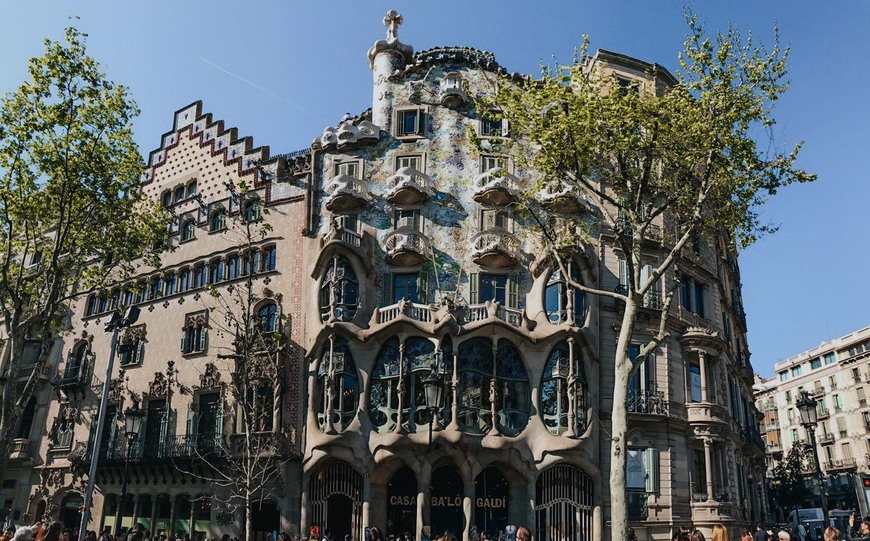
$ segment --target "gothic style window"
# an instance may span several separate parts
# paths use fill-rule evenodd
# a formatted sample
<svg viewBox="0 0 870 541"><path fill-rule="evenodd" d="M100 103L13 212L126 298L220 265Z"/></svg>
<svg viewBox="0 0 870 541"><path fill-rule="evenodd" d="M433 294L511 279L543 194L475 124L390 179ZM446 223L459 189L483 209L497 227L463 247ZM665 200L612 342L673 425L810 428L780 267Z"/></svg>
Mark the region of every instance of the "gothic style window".
<svg viewBox="0 0 870 541"><path fill-rule="evenodd" d="M215 284L219 283L223 281L224 271L224 264L223 260L219 259L214 261L210 265L210 283Z"/></svg>
<svg viewBox="0 0 870 541"><path fill-rule="evenodd" d="M186 241L194 239L196 225L194 219L189 219L184 222L182 227L181 234L181 241Z"/></svg>
<svg viewBox="0 0 870 541"><path fill-rule="evenodd" d="M327 271L320 288L320 305L322 321L327 321L332 318L342 321L351 321L357 312L359 301L359 284L351 263L345 257L335 257L330 267Z"/></svg>
<svg viewBox="0 0 870 541"><path fill-rule="evenodd" d="M316 396L317 403L316 407L318 423L323 431L328 433L343 432L355 417L359 395L359 382L356 368L349 349L345 340L341 338L336 338L324 346L318 369L318 382Z"/></svg>
<svg viewBox="0 0 870 541"><path fill-rule="evenodd" d="M64 383L81 382L84 375L88 371L87 362L87 355L89 351L89 343L86 341L82 341L74 347L68 358L67 365L65 369L62 382Z"/></svg>
<svg viewBox="0 0 870 541"><path fill-rule="evenodd" d="M250 222L259 220L261 217L261 206L259 200L252 200L247 203L244 210L244 215L245 221Z"/></svg>
<svg viewBox="0 0 870 541"><path fill-rule="evenodd" d="M260 308L258 311L258 322L260 331L266 333L271 333L277 331L277 306L273 303L268 303Z"/></svg>
<svg viewBox="0 0 870 541"><path fill-rule="evenodd" d="M224 230L226 227L226 211L223 209L219 209L212 213L210 224L210 231L214 232Z"/></svg>
<svg viewBox="0 0 870 541"><path fill-rule="evenodd" d="M572 359L571 350L567 342L561 342L551 352L546 363L541 384L541 410L545 424L552 433L558 435L568 431L573 417L574 430L568 433L576 435L582 432L586 426L586 405L587 383L582 359L575 351ZM574 402L572 411L571 397L574 393Z"/></svg>
<svg viewBox="0 0 870 541"><path fill-rule="evenodd" d="M125 331L119 348L119 358L121 366L141 365L144 360L145 332L145 325L141 325L130 328Z"/></svg>
<svg viewBox="0 0 870 541"><path fill-rule="evenodd" d="M468 429L485 432L493 428L493 420L502 433L514 435L520 432L526 425L529 413L529 385L523 362L517 349L508 341L504 339L499 340L497 349L494 353L489 339L475 338L459 344L459 412L460 422Z"/></svg>
<svg viewBox="0 0 870 541"><path fill-rule="evenodd" d="M398 339L394 337L388 340L379 352L372 378L369 405L369 414L375 427L384 432L395 430L400 424L412 432L420 426L427 427L429 418L426 409L423 381L427 378L436 362L435 345L430 341L420 337L409 337L401 347Z"/></svg>
<svg viewBox="0 0 870 541"><path fill-rule="evenodd" d="M576 326L584 321L585 299L583 292L569 285L559 268L557 268L549 275L545 292L545 306L549 321L555 324L567 322ZM567 266L570 278L578 282L580 281L580 271L576 264L572 263Z"/></svg>
<svg viewBox="0 0 870 541"><path fill-rule="evenodd" d="M208 334L206 312L187 315L185 321L185 325L182 330L181 351L184 354L188 354L201 353L206 351L208 342Z"/></svg>
<svg viewBox="0 0 870 541"><path fill-rule="evenodd" d="M263 249L263 271L267 272L275 270L276 266L276 246L268 246Z"/></svg>

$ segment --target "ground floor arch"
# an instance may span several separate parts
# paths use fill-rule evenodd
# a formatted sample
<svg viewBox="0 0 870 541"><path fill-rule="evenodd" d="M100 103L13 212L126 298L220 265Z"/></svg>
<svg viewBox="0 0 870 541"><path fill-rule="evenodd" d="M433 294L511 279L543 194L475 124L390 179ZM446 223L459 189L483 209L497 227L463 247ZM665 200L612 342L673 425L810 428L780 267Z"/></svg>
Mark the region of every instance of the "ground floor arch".
<svg viewBox="0 0 870 541"><path fill-rule="evenodd" d="M535 541L593 541L593 514L595 506L593 502L593 484L591 478L577 466L570 464L557 464L542 471L538 477L535 488Z"/></svg>
<svg viewBox="0 0 870 541"><path fill-rule="evenodd" d="M331 462L311 476L309 482L311 509L310 530L318 531L321 539L326 531L330 531L335 539L343 539L345 534L350 534L355 541L363 538L362 510L363 498L363 478L350 464L343 462Z"/></svg>

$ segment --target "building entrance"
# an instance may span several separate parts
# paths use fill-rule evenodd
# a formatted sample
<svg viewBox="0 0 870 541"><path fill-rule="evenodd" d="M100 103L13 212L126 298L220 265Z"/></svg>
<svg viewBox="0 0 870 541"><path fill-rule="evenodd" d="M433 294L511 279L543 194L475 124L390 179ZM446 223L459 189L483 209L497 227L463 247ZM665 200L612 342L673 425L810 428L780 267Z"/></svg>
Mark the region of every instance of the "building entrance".
<svg viewBox="0 0 870 541"><path fill-rule="evenodd" d="M61 507L61 514L60 518L63 523L65 528L75 529L79 527L81 522L81 511L84 504L84 500L80 494L70 494L63 499Z"/></svg>
<svg viewBox="0 0 870 541"><path fill-rule="evenodd" d="M559 464L542 471L536 483L536 501L537 531L535 537L538 541L588 541L592 540L593 488L591 479L578 467L568 464Z"/></svg>
<svg viewBox="0 0 870 541"><path fill-rule="evenodd" d="M310 525L318 527L322 537L328 529L336 540L341 539L349 532L354 540L363 539L362 524L362 501L363 483L362 476L348 464L343 462L334 462L324 467L310 479L309 488L311 495L312 520Z"/></svg>
<svg viewBox="0 0 870 541"><path fill-rule="evenodd" d="M509 485L503 474L496 468L491 466L483 470L477 477L475 483L475 499L474 503L475 513L475 523L478 532L486 532L489 539L498 539L499 533L503 531L508 523L508 507Z"/></svg>
<svg viewBox="0 0 870 541"><path fill-rule="evenodd" d="M463 511L463 480L454 466L444 466L433 470L432 477L430 505L431 529L431 538L436 538L446 531L450 531L460 538L465 526L465 519Z"/></svg>
<svg viewBox="0 0 870 541"><path fill-rule="evenodd" d="M418 486L416 476L408 466L402 466L392 477L388 486L388 498L386 534L395 534L397 538L406 532L415 533L416 529L416 521Z"/></svg>

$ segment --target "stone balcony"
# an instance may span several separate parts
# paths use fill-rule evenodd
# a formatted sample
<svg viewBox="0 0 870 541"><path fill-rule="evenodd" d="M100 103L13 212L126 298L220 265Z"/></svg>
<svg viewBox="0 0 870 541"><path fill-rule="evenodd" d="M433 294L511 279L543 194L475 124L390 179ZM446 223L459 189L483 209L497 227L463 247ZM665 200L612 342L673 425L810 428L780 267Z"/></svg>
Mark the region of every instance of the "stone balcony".
<svg viewBox="0 0 870 541"><path fill-rule="evenodd" d="M386 260L388 264L401 267L417 266L430 257L431 253L431 243L429 239L419 231L401 229L391 232L384 240L384 249L386 253Z"/></svg>
<svg viewBox="0 0 870 541"><path fill-rule="evenodd" d="M721 405L708 402L686 402L687 418L690 425L699 425L706 427L712 424L721 426L730 424L730 418L727 409Z"/></svg>
<svg viewBox="0 0 870 541"><path fill-rule="evenodd" d="M431 195L431 180L429 176L420 172L412 167L405 167L400 169L394 174L387 179L387 191L386 196L387 200L394 204L401 205L419 205L426 201Z"/></svg>
<svg viewBox="0 0 870 541"><path fill-rule="evenodd" d="M328 185L326 189L328 196L325 206L328 211L336 213L343 213L359 209L366 205L369 197L368 192L368 182L348 175L341 174L336 176Z"/></svg>
<svg viewBox="0 0 870 541"><path fill-rule="evenodd" d="M439 98L442 105L450 109L456 110L466 103L468 99L467 94L463 88L463 82L460 74L456 72L452 72L447 74L440 84L439 91Z"/></svg>
<svg viewBox="0 0 870 541"><path fill-rule="evenodd" d="M507 268L516 265L520 259L519 242L517 237L499 228L493 228L477 234L471 239L472 249L472 258L475 264L493 268Z"/></svg>
<svg viewBox="0 0 870 541"><path fill-rule="evenodd" d="M503 206L515 202L519 194L519 179L515 176L506 171L501 167L495 167L475 177L473 185L473 199L477 202L481 204L493 206Z"/></svg>
<svg viewBox="0 0 870 541"><path fill-rule="evenodd" d="M29 452L30 442L28 438L16 438L12 440L11 452L9 458L10 461L15 460L26 460L30 458Z"/></svg>
<svg viewBox="0 0 870 541"><path fill-rule="evenodd" d="M544 207L553 212L566 215L576 215L584 212L591 213L592 206L585 196L578 192L576 188L572 186L566 181L557 180L546 183L538 193L538 199Z"/></svg>

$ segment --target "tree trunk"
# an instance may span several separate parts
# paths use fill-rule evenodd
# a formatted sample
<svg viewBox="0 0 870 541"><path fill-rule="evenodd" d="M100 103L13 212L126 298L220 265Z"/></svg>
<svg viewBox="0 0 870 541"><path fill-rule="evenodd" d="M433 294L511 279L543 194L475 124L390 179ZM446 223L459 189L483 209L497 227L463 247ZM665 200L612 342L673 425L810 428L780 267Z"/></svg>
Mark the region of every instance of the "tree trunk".
<svg viewBox="0 0 870 541"><path fill-rule="evenodd" d="M627 418L627 399L629 379L632 367L628 352L636 317L636 303L633 297L635 292L629 292L629 297L626 302L614 360L614 382L611 419L611 435L610 490L611 541L627 541L628 519L626 494Z"/></svg>
<svg viewBox="0 0 870 541"><path fill-rule="evenodd" d="M245 535L244 539L247 540L253 539L252 532L252 513L251 494L250 490L246 489L245 492L245 521L244 525Z"/></svg>

